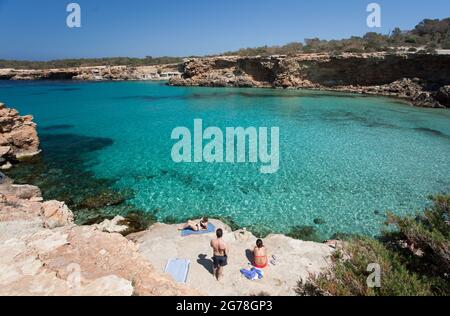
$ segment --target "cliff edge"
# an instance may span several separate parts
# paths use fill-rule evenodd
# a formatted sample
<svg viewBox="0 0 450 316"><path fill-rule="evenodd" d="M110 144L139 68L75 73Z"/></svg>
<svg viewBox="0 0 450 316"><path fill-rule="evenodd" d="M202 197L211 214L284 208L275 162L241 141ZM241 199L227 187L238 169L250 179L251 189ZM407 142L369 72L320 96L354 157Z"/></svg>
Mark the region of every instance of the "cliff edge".
<svg viewBox="0 0 450 316"><path fill-rule="evenodd" d="M295 295L295 287L300 279L304 280L327 269L331 263L332 248L324 244L296 240L280 235L271 235L264 240L271 254L276 255L277 261L266 270L264 280L253 282L246 279L238 272L242 268L249 268L251 250L257 238L245 230L234 231L218 220L211 220L215 225L225 230L225 238L230 250L230 260L225 279L219 283L213 278L210 242L214 234L182 238L177 225L156 224L145 231L124 237L120 233L129 228L121 225L121 217L92 226L78 226L73 223L74 215L64 202L43 200L40 189L30 185L15 185L12 180L0 173L0 295L7 296L27 295L36 296L170 296L225 295L229 296L266 294L271 295ZM32 118L19 116L18 112L2 104L0 111L0 137L3 141L7 159L14 159L39 153L39 142ZM187 285L176 284L169 275L164 274L165 265L170 258L184 258L191 261Z"/></svg>
<svg viewBox="0 0 450 316"><path fill-rule="evenodd" d="M243 57L237 56L225 56L185 59L182 68L182 78L171 78L170 84L177 86L235 87L247 87L323 89L324 90L350 92L399 97L409 101L415 106L440 108L449 107L450 61L450 55L411 54L405 53L381 53L305 54L301 54L294 56Z"/></svg>
<svg viewBox="0 0 450 316"><path fill-rule="evenodd" d="M39 188L28 185L15 185L12 180L0 173L0 295L7 296L25 295L48 296L70 296L75 295L100 296L111 295L115 296L152 295L160 296L199 295L200 292L175 283L171 278L156 271L144 256L140 254L136 245L121 235L106 233L98 226L77 226L73 223L74 215L64 202L54 201L44 202ZM20 117L18 112L0 104L0 137L3 162L37 154L39 150L39 142L34 124L31 116Z"/></svg>
<svg viewBox="0 0 450 316"><path fill-rule="evenodd" d="M20 116L16 110L8 108L2 103L0 103L0 169L8 169L12 167L11 162L15 162L19 160L39 154L39 139L36 131L36 127L32 116Z"/></svg>

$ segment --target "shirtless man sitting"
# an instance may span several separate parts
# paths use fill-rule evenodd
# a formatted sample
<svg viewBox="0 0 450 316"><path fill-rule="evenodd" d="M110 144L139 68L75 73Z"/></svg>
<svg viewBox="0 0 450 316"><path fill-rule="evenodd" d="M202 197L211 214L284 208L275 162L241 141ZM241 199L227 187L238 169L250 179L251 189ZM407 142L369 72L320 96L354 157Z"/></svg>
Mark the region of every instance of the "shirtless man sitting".
<svg viewBox="0 0 450 316"><path fill-rule="evenodd" d="M214 267L214 277L218 280L222 279L223 273L223 269L228 263L228 250L226 245L223 239L223 230L219 228L216 232L217 239L211 241L211 246L213 249L213 258L212 256Z"/></svg>

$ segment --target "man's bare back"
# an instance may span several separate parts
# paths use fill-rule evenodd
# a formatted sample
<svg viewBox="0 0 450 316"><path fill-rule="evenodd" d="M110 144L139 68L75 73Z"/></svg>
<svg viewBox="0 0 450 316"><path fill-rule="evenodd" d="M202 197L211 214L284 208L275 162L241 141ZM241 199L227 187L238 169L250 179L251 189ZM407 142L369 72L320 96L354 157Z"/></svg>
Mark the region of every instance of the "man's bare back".
<svg viewBox="0 0 450 316"><path fill-rule="evenodd" d="M223 269L228 263L228 253L227 246L223 239L222 240L223 234L223 229L218 229L216 233L217 239L211 241L211 246L213 249L213 256L214 276L219 280L223 275Z"/></svg>
<svg viewBox="0 0 450 316"><path fill-rule="evenodd" d="M225 242L220 238L221 239L216 239L211 241L211 247L213 248L213 252L214 256L226 256L227 254L227 247Z"/></svg>

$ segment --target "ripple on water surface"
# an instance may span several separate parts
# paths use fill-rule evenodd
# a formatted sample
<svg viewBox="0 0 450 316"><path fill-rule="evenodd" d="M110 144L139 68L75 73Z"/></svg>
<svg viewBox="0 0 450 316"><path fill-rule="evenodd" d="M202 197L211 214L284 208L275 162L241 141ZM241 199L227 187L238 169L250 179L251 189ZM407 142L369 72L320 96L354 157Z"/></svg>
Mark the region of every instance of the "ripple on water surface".
<svg viewBox="0 0 450 316"><path fill-rule="evenodd" d="M133 82L115 83L8 83L8 89L0 89L0 99L24 113L32 113L39 126L43 145L60 137L65 140L59 147L61 151L78 150L77 163L80 171L87 172L98 179L106 179L105 185L115 190L129 192L127 204L154 214L161 220L178 220L205 215L232 218L238 225L266 232L288 232L294 227L312 226L323 239L339 233L377 234L385 219L384 214L388 209L401 214L411 213L423 207L429 194L450 192L450 115L448 111L412 108L386 98L304 91L288 91L245 89L170 88L160 84ZM179 126L192 127L194 118L203 118L204 126L233 127L269 127L276 126L280 128L280 171L272 176L259 173L260 164L173 164L170 154L173 143L170 138L172 129ZM70 161L49 156L47 163L53 164L54 169L62 169ZM90 150L82 150L66 144L81 144ZM89 137L97 140L91 144L81 137ZM76 186L77 178L65 185ZM97 147L99 139L106 142ZM78 135L68 140L67 135Z"/></svg>

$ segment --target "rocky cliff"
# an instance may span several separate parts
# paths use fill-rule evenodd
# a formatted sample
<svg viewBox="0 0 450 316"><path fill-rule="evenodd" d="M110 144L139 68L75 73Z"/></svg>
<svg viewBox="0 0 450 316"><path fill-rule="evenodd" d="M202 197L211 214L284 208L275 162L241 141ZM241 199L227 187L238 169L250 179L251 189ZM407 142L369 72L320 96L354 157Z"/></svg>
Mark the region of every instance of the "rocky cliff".
<svg viewBox="0 0 450 316"><path fill-rule="evenodd" d="M168 79L173 76L179 76L178 70L179 64L168 64L170 65L146 66L135 67L125 66L110 66L77 67L69 68L36 70L0 69L0 80L77 80L81 81L120 80L163 80Z"/></svg>
<svg viewBox="0 0 450 316"><path fill-rule="evenodd" d="M143 295L158 296L199 295L199 292L177 284L166 276L155 271L146 258L140 254L137 245L119 234L112 234L104 232L95 226L77 226L73 224L73 214L64 203L56 201L43 202L40 191L37 187L25 185L14 185L10 179L4 179L0 185L0 296L26 295L49 296L68 296L72 295L93 296L103 296L107 295L120 296Z"/></svg>
<svg viewBox="0 0 450 316"><path fill-rule="evenodd" d="M27 185L17 185L0 173L0 295L6 296L27 295L47 296L85 295L101 296L106 295L122 296L141 295L199 295L199 292L177 284L167 276L156 271L145 257L140 254L137 245L119 234L104 232L107 225L85 226L77 226L73 223L74 215L64 202L54 201L44 202L39 188ZM1 104L0 109L0 141L1 159L15 161L20 158L38 153L39 143L35 125L30 116L21 117L16 110L10 109Z"/></svg>
<svg viewBox="0 0 450 316"><path fill-rule="evenodd" d="M36 131L36 127L32 116L20 116L16 110L8 108L2 103L0 103L0 169L7 169L11 167L11 163L27 157L33 156L39 153L39 139Z"/></svg>
<svg viewBox="0 0 450 316"><path fill-rule="evenodd" d="M182 78L172 78L169 84L184 86L230 87L258 87L322 89L394 96L410 100L414 105L429 107L448 107L448 86L450 82L450 56L446 55L367 53L369 54L356 54L347 53L339 55L323 54L302 54L295 56L246 57L228 56L188 59L184 61L182 68Z"/></svg>
<svg viewBox="0 0 450 316"><path fill-rule="evenodd" d="M64 202L43 200L40 188L28 185L17 185L0 172L0 296L20 296L24 295L39 296L115 296L148 295L153 296L238 295L258 295L263 292L267 295L295 295L295 287L299 279L306 280L311 275L317 275L331 266L330 258L336 246L296 240L280 235L268 236L265 241L274 257L264 279L257 282L249 282L238 271L249 266L249 252L257 238L245 230L232 231L228 226L218 220L210 220L216 227L225 229L224 237L229 246L230 264L227 268L225 280L218 283L212 276L212 262L210 258L210 242L215 233L189 238L182 238L177 225L156 224L144 231L124 237L121 233L129 229L124 218L119 217L91 226L78 226L74 224L74 215ZM8 159L16 159L21 156L37 154L39 146L35 125L30 117L22 117L14 110L2 104L0 114L0 138L4 140L3 152ZM175 283L169 276L163 273L165 265L170 258L185 258L191 261L187 286Z"/></svg>

